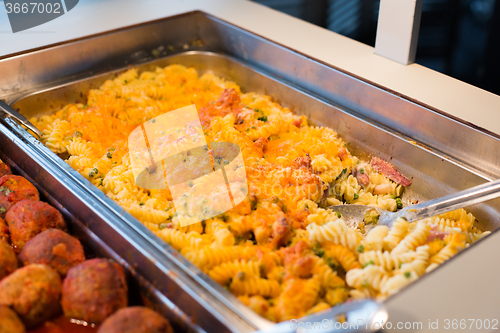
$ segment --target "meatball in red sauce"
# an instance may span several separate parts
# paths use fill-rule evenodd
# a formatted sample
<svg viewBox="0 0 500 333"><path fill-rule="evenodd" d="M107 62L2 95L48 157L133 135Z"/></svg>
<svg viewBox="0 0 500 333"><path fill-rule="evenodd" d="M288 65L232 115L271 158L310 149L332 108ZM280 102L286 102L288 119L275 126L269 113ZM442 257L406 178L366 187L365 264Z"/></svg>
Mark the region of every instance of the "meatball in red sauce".
<svg viewBox="0 0 500 333"><path fill-rule="evenodd" d="M24 325L21 321L17 315L15 311L8 307L9 306L0 305L0 333L25 333L26 331Z"/></svg>
<svg viewBox="0 0 500 333"><path fill-rule="evenodd" d="M38 191L29 181L24 178L20 176L12 175L6 175L0 178L0 217L3 218L5 217L10 208L20 201L26 199L37 201L39 200L39 195Z"/></svg>
<svg viewBox="0 0 500 333"><path fill-rule="evenodd" d="M62 284L59 274L49 266L35 264L20 268L0 281L0 305L5 305L11 307L17 314L27 328L32 328L52 318L60 313L60 302Z"/></svg>
<svg viewBox="0 0 500 333"><path fill-rule="evenodd" d="M138 306L130 307L119 310L103 322L97 333L134 333L138 332L145 333L173 333L173 330L168 320L156 312L146 307Z"/></svg>
<svg viewBox="0 0 500 333"><path fill-rule="evenodd" d="M118 264L107 259L101 259L97 258L86 261L69 269L67 276L64 280L61 304L66 317L83 320L98 324L102 322L109 316L118 310L127 306L128 302L127 293L127 287L125 275L123 268Z"/></svg>
<svg viewBox="0 0 500 333"><path fill-rule="evenodd" d="M20 253L27 241L28 241L44 230L55 228L67 231L67 226L60 212L55 208L44 202L28 200L22 200L12 207L7 214L5 219L9 228L11 240L11 243L16 253Z"/></svg>
<svg viewBox="0 0 500 333"><path fill-rule="evenodd" d="M85 260L84 250L81 244L77 239L58 229L49 229L40 233L28 241L20 253L19 258L24 265L27 265L35 263L40 264L45 264L53 268L64 278L70 268L79 264Z"/></svg>
<svg viewBox="0 0 500 333"><path fill-rule="evenodd" d="M13 272L18 268L18 261L15 253L11 246L5 241L0 239L0 280L7 276Z"/></svg>

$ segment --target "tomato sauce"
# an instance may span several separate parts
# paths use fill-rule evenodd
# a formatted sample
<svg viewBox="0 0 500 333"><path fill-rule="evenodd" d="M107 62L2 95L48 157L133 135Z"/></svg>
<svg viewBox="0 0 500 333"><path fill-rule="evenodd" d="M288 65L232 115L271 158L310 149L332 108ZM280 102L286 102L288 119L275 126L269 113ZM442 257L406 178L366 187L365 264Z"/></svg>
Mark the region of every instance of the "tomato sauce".
<svg viewBox="0 0 500 333"><path fill-rule="evenodd" d="M79 320L71 319L70 319L63 316L47 322L33 330L29 330L28 333L96 333L98 328L97 325L89 324L87 322Z"/></svg>

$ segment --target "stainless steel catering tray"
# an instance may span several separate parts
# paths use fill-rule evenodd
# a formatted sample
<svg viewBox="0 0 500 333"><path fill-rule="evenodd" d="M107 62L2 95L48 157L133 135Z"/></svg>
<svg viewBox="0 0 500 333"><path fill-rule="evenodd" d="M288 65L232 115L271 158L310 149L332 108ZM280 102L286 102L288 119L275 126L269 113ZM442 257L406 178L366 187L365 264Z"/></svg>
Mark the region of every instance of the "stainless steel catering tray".
<svg viewBox="0 0 500 333"><path fill-rule="evenodd" d="M333 127L349 143L351 151L362 156L371 155L389 159L405 174L413 178L413 184L404 195L409 200L425 200L482 183L500 176L500 140L497 136L442 114L439 110L433 110L323 64L203 13L195 12L58 45L0 60L0 97L29 117L54 111L66 103L81 100L88 88L95 87L130 64L138 64L140 70L177 63L195 67L201 72L210 70L241 85L244 90L268 94L300 114L306 114L315 124ZM12 121L8 118L5 122L15 136L27 144L51 168L58 171L60 181L72 183L73 190L83 192L81 200L108 215L111 225L130 232L130 240L144 257L137 268L177 305L204 328L248 331L270 325L245 307L234 297L188 262L131 216ZM470 253L479 253L500 233L496 232L482 240L387 301L386 304L404 302L406 295L440 276L446 277L452 266ZM500 199L469 208L480 220L479 227L484 230L499 230Z"/></svg>
<svg viewBox="0 0 500 333"><path fill-rule="evenodd" d="M59 210L63 215L69 227L70 233L81 241L87 252L96 257L110 258L121 264L126 269L129 288L129 301L130 305L144 304L158 311L170 320L176 332L205 332L195 324L153 285L138 273L132 262L125 260L122 256L135 251L132 244L127 243L127 234L107 224L98 209L85 205L78 197L78 193L66 187L58 180L56 175L50 173L49 169L27 149L23 146L22 142L12 136L4 126L0 124L0 159L11 167L15 174L23 176L36 186L40 194L41 199ZM114 249L124 249L120 255Z"/></svg>

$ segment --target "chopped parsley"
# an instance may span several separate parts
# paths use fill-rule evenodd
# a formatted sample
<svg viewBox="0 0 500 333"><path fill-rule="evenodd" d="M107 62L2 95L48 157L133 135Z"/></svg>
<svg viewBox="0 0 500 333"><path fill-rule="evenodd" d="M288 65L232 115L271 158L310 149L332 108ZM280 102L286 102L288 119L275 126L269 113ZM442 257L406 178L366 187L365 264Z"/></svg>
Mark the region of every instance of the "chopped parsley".
<svg viewBox="0 0 500 333"><path fill-rule="evenodd" d="M336 212L335 213L338 218L341 218L342 217L341 214L342 213Z"/></svg>
<svg viewBox="0 0 500 333"><path fill-rule="evenodd" d="M139 202L139 205L142 206L146 203L143 202Z"/></svg>
<svg viewBox="0 0 500 333"><path fill-rule="evenodd" d="M106 155L108 159L111 159L112 157L112 153L110 152L109 151Z"/></svg>
<svg viewBox="0 0 500 333"><path fill-rule="evenodd" d="M74 132L73 136L76 138L82 137L82 133L78 131L77 131L75 132Z"/></svg>
<svg viewBox="0 0 500 333"><path fill-rule="evenodd" d="M355 200L359 198L359 195L356 193L354 193L354 198Z"/></svg>
<svg viewBox="0 0 500 333"><path fill-rule="evenodd" d="M409 272L405 272L404 275L406 278L410 278L411 277L411 273Z"/></svg>
<svg viewBox="0 0 500 333"><path fill-rule="evenodd" d="M364 251L364 247L361 243L357 248L357 250L359 253L363 253Z"/></svg>
<svg viewBox="0 0 500 333"><path fill-rule="evenodd" d="M265 122L267 122L268 119L267 116L261 116L263 117L259 117L258 120Z"/></svg>

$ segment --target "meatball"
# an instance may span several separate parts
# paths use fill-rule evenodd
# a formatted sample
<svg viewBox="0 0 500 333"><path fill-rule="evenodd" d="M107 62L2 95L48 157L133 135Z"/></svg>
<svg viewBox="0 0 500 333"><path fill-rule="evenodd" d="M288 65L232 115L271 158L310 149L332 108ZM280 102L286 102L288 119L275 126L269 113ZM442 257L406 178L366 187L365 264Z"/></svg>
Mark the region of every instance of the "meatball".
<svg viewBox="0 0 500 333"><path fill-rule="evenodd" d="M97 333L134 333L138 332L145 333L173 333L173 330L168 320L156 312L148 308L139 306L130 307L119 310L103 322Z"/></svg>
<svg viewBox="0 0 500 333"><path fill-rule="evenodd" d="M0 178L0 217L4 218L11 207L15 205L18 202L24 199L39 200L39 194L36 188L28 181L24 178L20 176L10 175L6 175Z"/></svg>
<svg viewBox="0 0 500 333"><path fill-rule="evenodd" d="M9 165L6 164L0 160L0 178L4 176L5 175L11 175L12 173L10 168Z"/></svg>
<svg viewBox="0 0 500 333"><path fill-rule="evenodd" d="M9 211L5 219L9 227L11 240L12 245L16 253L19 253L27 242L42 231L52 228L67 230L66 224L60 212L55 208L44 202L28 200L22 200L14 205Z"/></svg>
<svg viewBox="0 0 500 333"><path fill-rule="evenodd" d="M40 233L26 243L19 256L19 258L24 265L36 263L49 265L59 273L62 277L66 276L69 269L74 266L81 263L85 260L84 250L81 244L77 239L58 229L49 229Z"/></svg>
<svg viewBox="0 0 500 333"><path fill-rule="evenodd" d="M0 239L2 239L8 242L10 241L9 230L9 229L5 221L0 217Z"/></svg>
<svg viewBox="0 0 500 333"><path fill-rule="evenodd" d="M127 295L127 287L124 270L120 265L109 260L97 258L85 261L69 270L63 284L62 299L61 303L65 317L68 317L83 320L94 323L100 323L117 310L126 307L128 302Z"/></svg>
<svg viewBox="0 0 500 333"><path fill-rule="evenodd" d="M23 324L17 315L15 311L6 306L0 305L0 333L25 333L26 330Z"/></svg>
<svg viewBox="0 0 500 333"><path fill-rule="evenodd" d="M58 273L50 267L45 265L34 264L20 268L5 278L0 283L0 305L6 305L11 307L18 315L27 328L32 328L57 315L60 311L60 306L59 302L61 295L62 284L61 279Z"/></svg>
<svg viewBox="0 0 500 333"><path fill-rule="evenodd" d="M7 276L16 270L18 266L18 261L16 255L10 245L4 240L0 239L0 280Z"/></svg>

